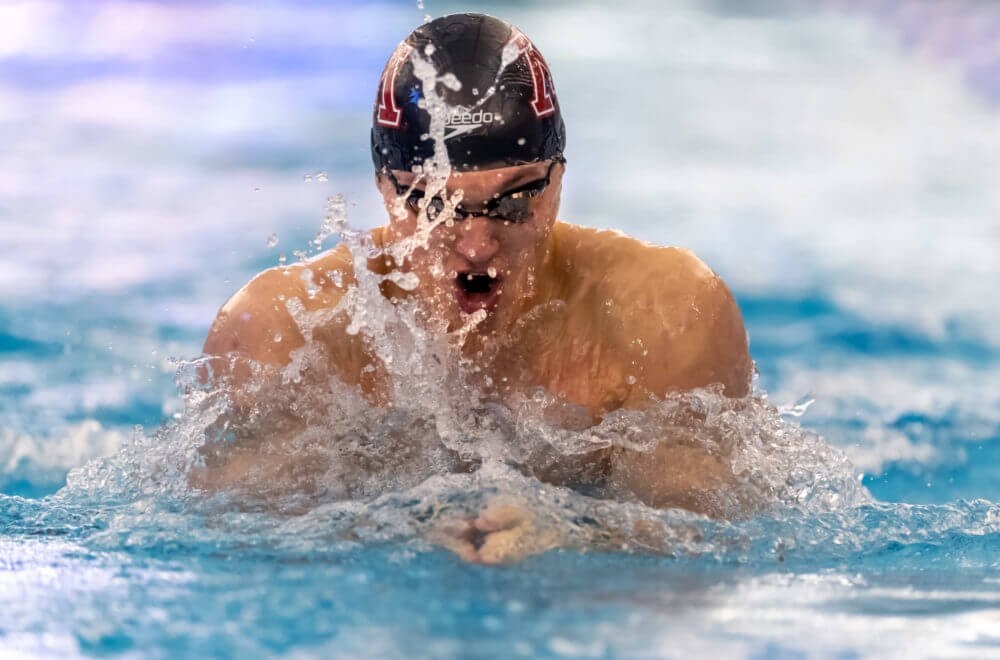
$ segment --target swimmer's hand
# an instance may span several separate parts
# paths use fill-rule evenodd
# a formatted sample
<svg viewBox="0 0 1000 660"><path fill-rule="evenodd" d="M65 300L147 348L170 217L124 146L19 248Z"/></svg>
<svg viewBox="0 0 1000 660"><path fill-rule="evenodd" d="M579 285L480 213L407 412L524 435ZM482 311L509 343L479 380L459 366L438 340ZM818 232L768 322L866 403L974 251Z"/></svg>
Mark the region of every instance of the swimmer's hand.
<svg viewBox="0 0 1000 660"><path fill-rule="evenodd" d="M516 562L532 555L545 552L559 546L558 533L539 527L534 513L520 501L509 497L498 497L490 502L476 518L447 521L437 527L429 536L429 540L454 552L464 561L485 564L498 564Z"/></svg>

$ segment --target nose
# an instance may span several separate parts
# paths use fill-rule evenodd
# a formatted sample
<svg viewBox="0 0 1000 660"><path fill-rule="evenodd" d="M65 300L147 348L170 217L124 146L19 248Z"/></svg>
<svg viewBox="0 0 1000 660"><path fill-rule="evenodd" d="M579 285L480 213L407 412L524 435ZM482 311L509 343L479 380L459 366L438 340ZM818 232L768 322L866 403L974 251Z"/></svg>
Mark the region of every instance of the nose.
<svg viewBox="0 0 1000 660"><path fill-rule="evenodd" d="M455 249L460 255L474 265L486 264L499 251L499 243L493 235L491 225L491 221L481 216L475 216L456 223L458 234Z"/></svg>

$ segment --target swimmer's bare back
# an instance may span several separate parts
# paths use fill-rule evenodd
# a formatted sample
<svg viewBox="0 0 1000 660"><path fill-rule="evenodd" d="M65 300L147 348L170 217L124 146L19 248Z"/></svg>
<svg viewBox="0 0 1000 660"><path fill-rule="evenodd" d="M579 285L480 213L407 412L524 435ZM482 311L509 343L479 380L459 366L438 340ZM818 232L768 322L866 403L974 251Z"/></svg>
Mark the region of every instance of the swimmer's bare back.
<svg viewBox="0 0 1000 660"><path fill-rule="evenodd" d="M495 334L503 337L505 358L485 365L494 383L507 379L525 386L541 386L588 410L595 419L617 408L641 408L665 394L718 384L729 397L744 397L749 391L752 368L743 321L735 301L721 279L687 249L654 246L613 231L601 231L558 222L548 236L543 266L537 274L535 309L549 310ZM312 262L271 269L257 276L223 306L209 333L203 352L217 357L217 371L244 358L273 367L285 366L307 341L286 304L295 298L321 323L311 330L312 341L321 342L334 368L344 381L359 388L377 403L384 403L382 389L366 367L372 360L357 335L346 334L347 315L331 313L354 278L349 254L342 246ZM648 505L659 507L680 507L711 515L724 515L717 493L733 481L726 461L683 443L665 443L651 454L622 449L607 453L605 464L609 480ZM239 481L245 470L262 468L251 459L244 457L201 479L200 486L222 488ZM302 273L308 266L319 289L310 296ZM389 283L382 287L385 297L405 298L405 292ZM376 243L391 240L388 228L372 230ZM369 261L369 268L384 272L387 266L380 261ZM573 480L563 469L552 481Z"/></svg>

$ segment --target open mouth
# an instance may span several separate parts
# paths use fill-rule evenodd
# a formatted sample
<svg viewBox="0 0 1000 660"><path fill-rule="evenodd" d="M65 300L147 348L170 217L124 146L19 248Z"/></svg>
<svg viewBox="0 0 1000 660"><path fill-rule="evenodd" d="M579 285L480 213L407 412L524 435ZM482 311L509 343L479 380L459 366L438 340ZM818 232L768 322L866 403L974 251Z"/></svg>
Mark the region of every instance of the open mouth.
<svg viewBox="0 0 1000 660"><path fill-rule="evenodd" d="M458 302L463 312L471 314L481 309L491 310L496 304L499 296L500 280L485 273L469 272L457 273L456 283Z"/></svg>

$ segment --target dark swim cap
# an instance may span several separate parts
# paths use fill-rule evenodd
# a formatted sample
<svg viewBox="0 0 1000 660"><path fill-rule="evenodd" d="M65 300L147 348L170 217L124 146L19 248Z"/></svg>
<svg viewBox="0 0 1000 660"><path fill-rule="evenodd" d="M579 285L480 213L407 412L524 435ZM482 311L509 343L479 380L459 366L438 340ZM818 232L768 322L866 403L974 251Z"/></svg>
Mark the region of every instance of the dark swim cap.
<svg viewBox="0 0 1000 660"><path fill-rule="evenodd" d="M439 77L451 72L462 85L456 92L439 83L436 91L451 108L445 120L445 143L453 170L492 169L561 157L565 144L565 130L548 65L533 43L516 28L497 18L480 14L457 14L439 18L416 29L396 48L382 75L375 105L371 140L373 161L377 169L409 170L434 156L434 140L422 138L429 133L431 115L417 104L424 97L421 80L414 73L413 58L419 56L432 63ZM501 70L505 47L511 62Z"/></svg>

